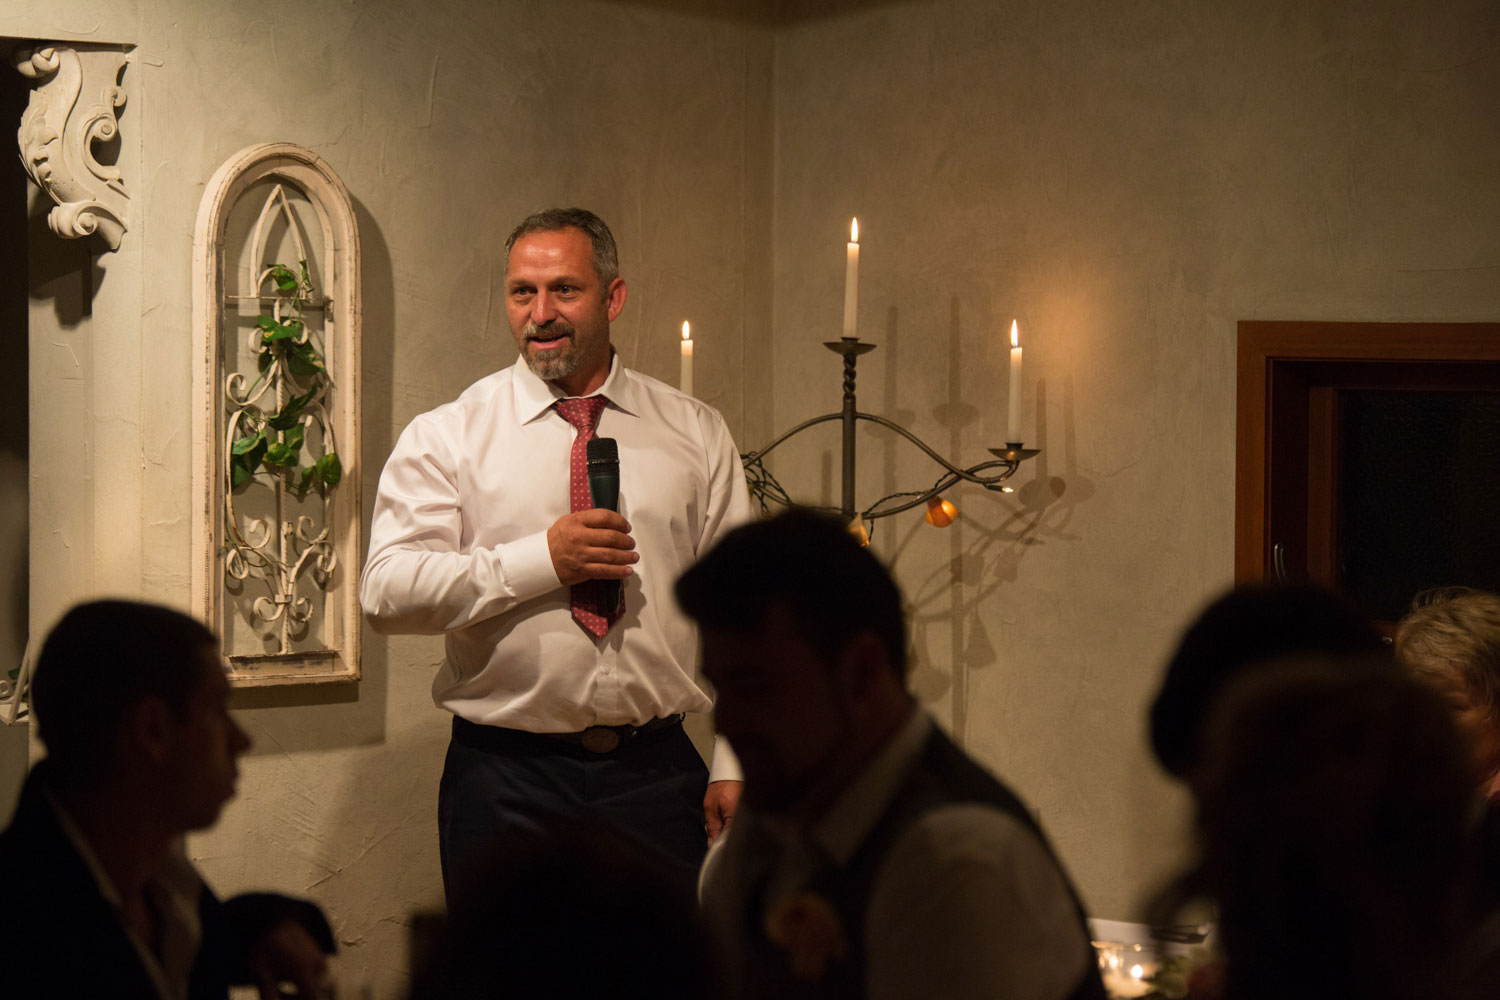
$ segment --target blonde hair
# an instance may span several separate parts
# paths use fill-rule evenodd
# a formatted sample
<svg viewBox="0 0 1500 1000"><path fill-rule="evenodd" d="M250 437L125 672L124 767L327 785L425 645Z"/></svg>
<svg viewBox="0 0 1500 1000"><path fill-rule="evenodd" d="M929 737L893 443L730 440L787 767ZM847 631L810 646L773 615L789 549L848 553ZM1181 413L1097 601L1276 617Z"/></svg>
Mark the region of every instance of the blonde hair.
<svg viewBox="0 0 1500 1000"><path fill-rule="evenodd" d="M1500 723L1500 595L1463 586L1424 591L1415 597L1412 609L1398 626L1394 642L1397 659L1415 675L1430 682L1461 685L1475 706L1484 709L1491 722Z"/></svg>

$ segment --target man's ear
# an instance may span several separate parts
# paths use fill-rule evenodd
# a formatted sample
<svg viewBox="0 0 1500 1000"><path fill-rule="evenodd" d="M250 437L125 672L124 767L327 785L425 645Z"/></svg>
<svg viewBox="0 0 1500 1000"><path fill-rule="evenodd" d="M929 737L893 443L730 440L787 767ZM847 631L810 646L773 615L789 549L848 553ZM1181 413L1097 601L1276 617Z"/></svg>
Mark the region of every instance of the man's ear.
<svg viewBox="0 0 1500 1000"><path fill-rule="evenodd" d="M165 760L168 755L176 726L175 716L170 706L160 696L148 695L139 699L125 711L120 733L121 750L135 758L155 763Z"/></svg>
<svg viewBox="0 0 1500 1000"><path fill-rule="evenodd" d="M627 288L624 279L616 277L610 284L605 295L608 319L611 323L616 319L623 309L627 296Z"/></svg>
<svg viewBox="0 0 1500 1000"><path fill-rule="evenodd" d="M875 633L866 631L856 634L844 646L839 656L837 675L845 694L859 701L867 700L886 685L894 676L885 645Z"/></svg>

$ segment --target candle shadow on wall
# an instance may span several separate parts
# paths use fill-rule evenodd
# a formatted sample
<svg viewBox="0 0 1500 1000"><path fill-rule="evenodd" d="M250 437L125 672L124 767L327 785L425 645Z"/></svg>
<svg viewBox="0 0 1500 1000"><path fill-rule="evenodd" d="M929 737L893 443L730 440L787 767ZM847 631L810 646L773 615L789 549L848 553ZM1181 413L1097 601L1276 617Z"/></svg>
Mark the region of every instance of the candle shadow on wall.
<svg viewBox="0 0 1500 1000"><path fill-rule="evenodd" d="M1003 586L1016 582L1022 560L1036 546L1080 541L1070 527L1077 507L1094 496L1094 483L1077 473L1073 378L1062 377L1061 435L1053 435L1047 421L1049 380L1039 378L1034 387L1036 439L1044 450L1018 470L1011 495L965 487L961 518L950 528L949 557L907 594L912 634L912 690L928 703L947 697L952 708L953 732L961 741L966 734L970 672L994 666L999 656L981 611ZM931 648L944 629L953 660L948 670L935 663ZM960 452L962 410L949 410L952 454ZM1057 457L1048 443L1060 436L1063 475L1052 474ZM952 397L956 400L959 392L950 374ZM956 340L950 336L950 351L956 356Z"/></svg>
<svg viewBox="0 0 1500 1000"><path fill-rule="evenodd" d="M948 430L945 452L951 461L962 461L964 431L980 417L979 409L962 400L963 352L961 334L960 300L955 295L950 302L946 399L933 409L933 417ZM961 744L966 740L968 718L969 670L987 668L994 662L993 649L987 658L973 659L966 647L965 616L953 613L948 619L948 647L953 657L949 696L952 732ZM964 521L960 520L948 527L948 565L961 569L965 557L964 544L967 533ZM947 590L949 607L955 609L963 607L965 585L960 571L950 574Z"/></svg>
<svg viewBox="0 0 1500 1000"><path fill-rule="evenodd" d="M888 310L885 328L886 348L882 386L883 397L881 413L894 422L902 426L910 427L916 416L915 410L901 407L899 395L901 366L899 353L900 341L900 328L897 308L892 307ZM898 480L897 465L897 448L902 446L909 447L895 435L882 431L883 445L882 480L889 491Z"/></svg>

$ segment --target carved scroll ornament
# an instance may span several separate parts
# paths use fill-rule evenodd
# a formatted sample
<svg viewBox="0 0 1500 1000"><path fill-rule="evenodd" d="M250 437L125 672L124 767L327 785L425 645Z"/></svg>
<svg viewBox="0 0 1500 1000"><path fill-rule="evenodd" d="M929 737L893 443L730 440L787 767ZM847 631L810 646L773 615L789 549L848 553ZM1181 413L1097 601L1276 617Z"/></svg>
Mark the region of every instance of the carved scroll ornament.
<svg viewBox="0 0 1500 1000"><path fill-rule="evenodd" d="M18 54L17 69L34 82L29 105L22 117L18 136L22 161L34 181L57 203L48 216L49 227L61 238L79 238L98 232L112 250L118 249L125 230L129 198L116 167L98 161L92 146L114 139L118 133L117 110L124 105L127 96L117 80L127 57L122 51L106 49L80 50L65 46L51 45Z"/></svg>

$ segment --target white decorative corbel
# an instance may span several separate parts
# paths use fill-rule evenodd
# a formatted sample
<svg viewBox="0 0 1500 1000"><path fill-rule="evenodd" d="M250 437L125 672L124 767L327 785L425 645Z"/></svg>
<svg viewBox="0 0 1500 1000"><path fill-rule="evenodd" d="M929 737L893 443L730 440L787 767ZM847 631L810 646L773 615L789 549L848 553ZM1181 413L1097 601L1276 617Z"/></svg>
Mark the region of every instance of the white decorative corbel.
<svg viewBox="0 0 1500 1000"><path fill-rule="evenodd" d="M127 226L128 197L117 168L100 162L94 155L93 144L113 140L118 132L117 110L125 104L126 95L118 80L127 55L118 49L78 49L56 44L18 53L16 68L33 82L33 90L18 133L22 162L33 179L58 205L49 213L49 227L61 238L78 238L98 232L112 250L117 250Z"/></svg>

